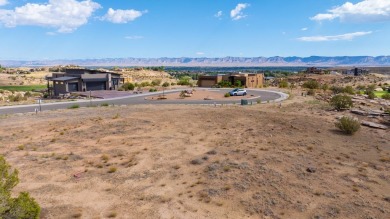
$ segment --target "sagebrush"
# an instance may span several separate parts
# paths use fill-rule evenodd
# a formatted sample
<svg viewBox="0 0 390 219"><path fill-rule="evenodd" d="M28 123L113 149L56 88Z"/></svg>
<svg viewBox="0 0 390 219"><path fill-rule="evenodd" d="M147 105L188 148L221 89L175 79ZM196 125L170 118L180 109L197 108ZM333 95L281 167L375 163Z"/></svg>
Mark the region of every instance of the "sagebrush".
<svg viewBox="0 0 390 219"><path fill-rule="evenodd" d="M337 110L347 109L352 107L353 106L353 102L351 97L347 95L338 94L338 95L333 96L330 101L330 105L334 107Z"/></svg>
<svg viewBox="0 0 390 219"><path fill-rule="evenodd" d="M352 135L360 129L360 125L359 121L356 120L350 117L343 116L339 121L335 123L335 126L338 128L343 132L349 135Z"/></svg>

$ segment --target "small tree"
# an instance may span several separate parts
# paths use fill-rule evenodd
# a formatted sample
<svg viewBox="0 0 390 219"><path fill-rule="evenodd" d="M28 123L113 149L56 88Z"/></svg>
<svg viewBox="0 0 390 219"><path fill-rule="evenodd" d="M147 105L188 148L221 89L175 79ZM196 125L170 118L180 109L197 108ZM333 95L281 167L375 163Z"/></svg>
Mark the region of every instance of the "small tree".
<svg viewBox="0 0 390 219"><path fill-rule="evenodd" d="M236 80L235 83L236 88L237 87L241 87L242 86L242 82L240 80Z"/></svg>
<svg viewBox="0 0 390 219"><path fill-rule="evenodd" d="M360 129L360 123L356 120L350 117L343 116L339 121L335 123L335 126L345 133L349 135L352 135Z"/></svg>
<svg viewBox="0 0 390 219"><path fill-rule="evenodd" d="M12 172L10 165L6 163L6 162L3 156L0 156L0 218L7 218L30 219L38 219L40 214L40 207L34 199L30 197L28 193L24 192L20 193L17 198L11 198L11 190L17 185L19 181L18 176L18 172L15 168Z"/></svg>
<svg viewBox="0 0 390 219"><path fill-rule="evenodd" d="M347 109L352 107L353 106L353 102L351 97L347 95L345 95L340 94L332 97L330 101L330 105L334 107L337 110Z"/></svg>

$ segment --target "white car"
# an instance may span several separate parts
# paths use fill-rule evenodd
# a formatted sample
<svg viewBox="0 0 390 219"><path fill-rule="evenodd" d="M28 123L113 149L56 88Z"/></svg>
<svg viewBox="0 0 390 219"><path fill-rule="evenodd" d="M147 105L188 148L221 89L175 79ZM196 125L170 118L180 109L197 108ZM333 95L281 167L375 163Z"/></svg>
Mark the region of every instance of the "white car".
<svg viewBox="0 0 390 219"><path fill-rule="evenodd" d="M244 89L237 88L229 92L231 96L243 96L247 95L247 91Z"/></svg>

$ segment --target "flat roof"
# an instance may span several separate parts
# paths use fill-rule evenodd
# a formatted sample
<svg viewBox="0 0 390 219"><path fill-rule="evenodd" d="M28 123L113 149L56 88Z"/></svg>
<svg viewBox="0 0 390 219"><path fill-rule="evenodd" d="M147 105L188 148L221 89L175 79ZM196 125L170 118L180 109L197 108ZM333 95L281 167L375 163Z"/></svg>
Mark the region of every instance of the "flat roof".
<svg viewBox="0 0 390 219"><path fill-rule="evenodd" d="M77 77L71 77L65 76L63 77L51 78L52 81L66 81L78 79Z"/></svg>

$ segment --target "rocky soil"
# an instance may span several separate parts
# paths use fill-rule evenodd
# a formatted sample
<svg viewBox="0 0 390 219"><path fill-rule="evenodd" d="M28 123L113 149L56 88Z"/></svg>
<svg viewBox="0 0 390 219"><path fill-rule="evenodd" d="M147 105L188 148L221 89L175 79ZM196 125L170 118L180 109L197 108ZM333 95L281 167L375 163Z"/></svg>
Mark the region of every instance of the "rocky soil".
<svg viewBox="0 0 390 219"><path fill-rule="evenodd" d="M326 105L310 97L295 96L281 105L266 104L243 107L234 105L221 107L203 106L139 106L86 108L45 112L37 115L29 114L8 116L0 118L0 151L11 165L20 171L20 182L15 191L28 191L42 206L42 218L250 218L371 218L386 219L390 214L390 131L363 127L353 136L344 135L334 127L335 117L349 112L326 111Z"/></svg>

